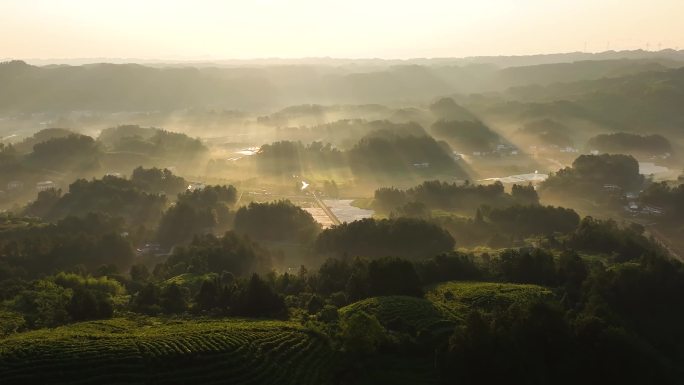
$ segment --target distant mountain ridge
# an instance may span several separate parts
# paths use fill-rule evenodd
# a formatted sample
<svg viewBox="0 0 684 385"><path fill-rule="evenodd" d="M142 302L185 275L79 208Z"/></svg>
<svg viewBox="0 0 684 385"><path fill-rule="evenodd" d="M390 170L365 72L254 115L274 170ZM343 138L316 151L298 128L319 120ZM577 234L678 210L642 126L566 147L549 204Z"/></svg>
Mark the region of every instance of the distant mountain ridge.
<svg viewBox="0 0 684 385"><path fill-rule="evenodd" d="M649 72L662 73L684 65L684 61L676 61L676 57L684 57L682 51L665 52L671 56L646 59L637 57L654 53L633 51L634 59L589 60L561 63L511 67L499 69L495 64L456 62L463 59L427 59L428 66L405 61L398 65L393 61L382 61L383 65L374 66L338 65L278 65L243 67L194 67L190 66L156 67L137 64L115 64L107 63L72 66L65 65L35 66L22 61L0 62L0 114L15 113L58 113L68 111L110 112L135 111L173 111L183 109L233 109L249 111L270 111L292 105L305 104L381 104L392 106L428 103L443 95L500 92L512 87L543 86L552 84L612 78ZM519 63L566 58L583 58L590 54L565 54L501 59ZM597 58L613 55L606 54L591 56Z"/></svg>
<svg viewBox="0 0 684 385"><path fill-rule="evenodd" d="M221 59L157 59L97 57L91 58L24 58L26 62L35 65L53 65L57 64L74 65L101 63L127 64L132 63L143 64L151 66L188 66L199 67L297 65L330 65L334 66L347 65L400 65L405 64L432 65L492 64L501 67L524 66L559 63L568 63L576 61L593 60L638 59L665 59L679 61L684 61L684 50L665 49L656 51L638 50L607 51L594 53L586 52L576 52L521 55L503 55L481 56L393 59L371 58L342 58L320 57L290 58ZM0 58L1 62L20 58Z"/></svg>

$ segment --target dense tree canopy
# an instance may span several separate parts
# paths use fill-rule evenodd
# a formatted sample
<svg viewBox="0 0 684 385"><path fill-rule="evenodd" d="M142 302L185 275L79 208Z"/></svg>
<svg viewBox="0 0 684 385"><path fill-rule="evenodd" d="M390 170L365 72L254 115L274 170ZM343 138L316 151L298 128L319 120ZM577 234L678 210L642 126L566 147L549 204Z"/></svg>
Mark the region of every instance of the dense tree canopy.
<svg viewBox="0 0 684 385"><path fill-rule="evenodd" d="M570 130L567 126L552 119L544 118L546 119L541 119L533 120L524 124L516 133L526 140L530 140L533 145L567 147L572 147L574 143L568 134Z"/></svg>
<svg viewBox="0 0 684 385"><path fill-rule="evenodd" d="M371 219L365 219L349 223L345 223L323 231L315 241L315 251L320 254L340 257L345 256L354 257L358 256L369 257L377 257L392 256L412 258L424 258L451 251L454 246L454 240L447 232L438 226L422 220L405 218L375 220Z"/></svg>
<svg viewBox="0 0 684 385"><path fill-rule="evenodd" d="M378 178L404 176L413 174L426 175L448 175L463 178L467 177L466 173L454 160L448 145L442 142L438 142L430 136L404 136L389 133L380 135L370 135L360 140L347 154L352 170L357 176Z"/></svg>
<svg viewBox="0 0 684 385"><path fill-rule="evenodd" d="M140 153L148 155L170 159L183 159L190 161L204 154L207 150L200 140L191 138L185 134L173 132L155 128L145 128L138 126L132 126L128 125L109 128L102 131L97 139L113 150L119 152L125 152Z"/></svg>
<svg viewBox="0 0 684 385"><path fill-rule="evenodd" d="M494 208L483 206L477 209L474 218L466 218L455 216L433 218L433 221L439 224L449 231L459 245L473 247L479 245L486 245L497 248L511 246L529 237L538 236L552 237L557 234L566 235L574 232L580 221L579 215L572 210L559 207L535 205L517 205L504 208Z"/></svg>
<svg viewBox="0 0 684 385"><path fill-rule="evenodd" d="M568 233L573 231L578 225L580 221L579 215L573 210L560 207L534 205L524 206L518 205L500 209L493 209L484 214L487 220L491 222L494 226L496 231L514 236L545 235L549 235L555 233Z"/></svg>
<svg viewBox="0 0 684 385"><path fill-rule="evenodd" d="M606 202L612 198L617 198L613 195L622 191L632 191L640 189L644 182L644 176L639 173L639 165L636 159L629 155L615 154L603 154L601 155L582 155L575 159L571 167L567 167L552 175L540 185L540 192L542 196L561 198L567 198Z"/></svg>
<svg viewBox="0 0 684 385"><path fill-rule="evenodd" d="M88 213L101 213L124 218L129 225L136 226L143 225L149 228L154 228L159 220L166 203L166 197L140 191L130 180L112 176L106 176L101 179L88 180L80 179L71 184L67 193L60 196L55 191L44 191L39 194L37 200L26 207L26 214L37 215L49 220L54 220L68 216L82 216Z"/></svg>
<svg viewBox="0 0 684 385"><path fill-rule="evenodd" d="M230 209L237 199L237 190L232 186L223 186L215 185L192 191L186 191L178 195L176 203L163 214L157 230L157 238L163 245L170 246L186 243L196 235L227 231L233 222L233 214Z"/></svg>
<svg viewBox="0 0 684 385"><path fill-rule="evenodd" d="M684 214L684 184L680 184L675 186L672 186L665 182L651 184L639 194L639 202L645 205L651 205L662 209L664 214L667 219L677 221L675 220L681 219Z"/></svg>
<svg viewBox="0 0 684 385"><path fill-rule="evenodd" d="M500 137L488 127L481 122L468 120L462 121L448 121L440 120L432 125L431 132L437 137L447 141L458 151L466 153L477 152L489 152L495 149L501 141Z"/></svg>
<svg viewBox="0 0 684 385"><path fill-rule="evenodd" d="M127 268L133 261L133 248L123 232L123 224L121 220L96 214L88 214L83 217L68 217L51 224L22 227L0 231L0 251L3 257L0 261L0 269L9 275L33 277L71 269L80 265L84 266L92 271L104 264L113 264L121 268Z"/></svg>
<svg viewBox="0 0 684 385"><path fill-rule="evenodd" d="M571 236L568 242L570 246L576 249L605 254L612 256L617 261L622 261L635 260L645 255L656 253L660 254L664 253L660 246L653 240L648 238L644 234L644 227L640 225L625 226L621 226L613 220L605 220L595 219L591 217L585 217L580 223L577 229Z"/></svg>
<svg viewBox="0 0 684 385"><path fill-rule="evenodd" d="M175 248L166 263L171 274L175 275L189 272L197 274L215 273L219 274L226 271L238 276L243 276L255 272L265 273L271 269L271 255L257 244L245 237L240 236L233 232L227 232L221 238L212 235L196 236L189 245Z"/></svg>
<svg viewBox="0 0 684 385"><path fill-rule="evenodd" d="M451 98L441 98L429 105L429 110L438 120L453 121L458 121L475 120L475 116L465 108L458 104Z"/></svg>
<svg viewBox="0 0 684 385"><path fill-rule="evenodd" d="M34 134L30 137L23 140L16 145L18 151L22 153L28 153L32 151L34 146L39 143L48 141L52 139L68 137L75 134L73 131L67 129L61 128L47 128L39 131Z"/></svg>
<svg viewBox="0 0 684 385"><path fill-rule="evenodd" d="M263 203L252 203L238 210L235 216L234 228L237 233L248 235L250 238L263 241L308 243L314 240L320 230L320 226L309 213L288 201L278 201Z"/></svg>
<svg viewBox="0 0 684 385"><path fill-rule="evenodd" d="M28 161L35 166L51 170L66 171L72 172L77 171L85 172L98 170L100 166L100 161L101 151L94 139L88 136L75 134L64 137L56 137L43 142L36 143L33 147L33 151L28 156Z"/></svg>
<svg viewBox="0 0 684 385"><path fill-rule="evenodd" d="M510 194L505 192L503 184L496 182L490 185L475 185L468 183L451 183L434 180L435 181L426 181L421 184L406 190L402 190L395 188L381 188L375 191L373 204L375 209L381 212L389 212L410 202L419 202L429 209L437 209L459 211L472 214L474 209L482 205L493 207L505 207L516 204L526 205L531 204L538 204L539 200L536 192L532 186L524 186L514 185Z"/></svg>
<svg viewBox="0 0 684 385"><path fill-rule="evenodd" d="M154 167L147 169L139 167L133 170L130 179L133 184L134 185L141 190L150 193L163 193L172 196L180 193L187 189L188 183L184 178L175 175L168 169L161 169Z"/></svg>
<svg viewBox="0 0 684 385"><path fill-rule="evenodd" d="M624 154L631 154L635 156L661 156L672 152L672 147L668 139L660 135L655 134L651 135L642 135L627 133L615 133L611 134L602 134L591 138L587 143L587 148L605 153Z"/></svg>
<svg viewBox="0 0 684 385"><path fill-rule="evenodd" d="M305 145L300 142L284 141L279 141L269 144L263 145L255 156L257 168L260 172L269 175L280 175L284 176L299 175L304 171L342 167L346 165L345 157L344 153L337 149L332 147L330 143L315 142Z"/></svg>

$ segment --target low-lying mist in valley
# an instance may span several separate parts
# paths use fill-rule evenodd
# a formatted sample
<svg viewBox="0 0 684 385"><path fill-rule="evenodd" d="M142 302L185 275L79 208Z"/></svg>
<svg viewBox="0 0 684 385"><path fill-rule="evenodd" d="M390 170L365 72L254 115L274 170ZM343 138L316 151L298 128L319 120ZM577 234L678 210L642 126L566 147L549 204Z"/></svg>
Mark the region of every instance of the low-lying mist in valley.
<svg viewBox="0 0 684 385"><path fill-rule="evenodd" d="M328 59L212 63L36 65L18 61L0 63L0 373L11 373L11 380L42 377L27 373L29 366L55 362L46 376L71 379L72 356L42 352L83 343L98 357L129 357L121 378L166 383L210 367L201 378L224 380L236 373L270 384L274 378L314 383L427 383L437 378L444 383L501 383L516 369L513 382L536 383L545 376L574 384L596 372L600 383L609 383L624 371L623 379L676 378L682 367L681 305L684 247L683 131L684 59L681 51L633 52L397 61ZM551 350L556 363L530 364L528 356L546 360ZM254 362L269 370L252 372ZM34 348L23 350L23 337Z"/></svg>

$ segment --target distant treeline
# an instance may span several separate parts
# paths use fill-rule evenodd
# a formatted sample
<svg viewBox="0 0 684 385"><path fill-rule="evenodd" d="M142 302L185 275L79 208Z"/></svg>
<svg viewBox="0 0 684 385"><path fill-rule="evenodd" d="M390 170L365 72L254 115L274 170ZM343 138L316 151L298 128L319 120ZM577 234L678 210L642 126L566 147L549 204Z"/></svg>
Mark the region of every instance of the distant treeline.
<svg viewBox="0 0 684 385"><path fill-rule="evenodd" d="M400 208L411 202L417 202L429 209L439 209L456 211L474 215L474 210L483 205L494 207L504 207L516 204L539 204L539 199L536 192L532 186L526 186L514 185L510 193L505 192L504 186L499 181L489 185L478 185L467 183L452 183L437 181L426 181L419 185L405 190L390 187L376 190L374 194L374 208L380 212L387 213Z"/></svg>
<svg viewBox="0 0 684 385"><path fill-rule="evenodd" d="M672 148L670 142L664 137L660 135L641 135L626 133L615 133L613 134L604 134L598 135L590 139L587 144L587 148L593 150L597 150L603 153L632 154L636 156L664 156L672 153Z"/></svg>
<svg viewBox="0 0 684 385"><path fill-rule="evenodd" d="M0 169L7 171L0 174L0 183L4 186L13 181L18 181L27 187L47 178L60 179L66 176L74 176L79 178L107 173L123 173L141 165L151 167L160 163L177 164L179 169L192 169L207 152L207 148L197 139L190 138L186 135L153 128L144 128L137 126L121 126L104 130L98 139L62 129L45 129L14 145L1 145L0 150Z"/></svg>
<svg viewBox="0 0 684 385"><path fill-rule="evenodd" d="M573 161L572 166L564 168L553 174L540 185L539 192L542 197L575 201L579 199L587 202L620 203L624 192L637 191L643 187L645 179L639 172L639 165L636 159L630 155L616 154L604 154L600 155L582 155Z"/></svg>
<svg viewBox="0 0 684 385"><path fill-rule="evenodd" d="M412 64L380 62L373 65L333 66L319 63L295 66L279 65L232 68L152 67L135 64L91 64L80 66L55 66L37 67L18 61L0 63L0 80L5 86L0 94L0 111L11 112L62 111L166 111L190 108L260 109L323 101L330 103L387 103L407 100L426 100L457 92L465 94L504 90L509 87L610 78L648 71L665 71L673 62L641 52L621 53L611 56L583 56L579 53L562 56L536 56L509 58L487 58L477 64L462 61L457 65L451 65L452 59ZM499 69L491 63L503 63L503 68L514 62L520 67ZM572 63L572 57L587 57L588 60ZM651 60L623 60L627 56ZM681 59L681 54L673 53L672 57ZM610 60L594 60L602 57Z"/></svg>
<svg viewBox="0 0 684 385"><path fill-rule="evenodd" d="M363 137L351 148L345 151L320 142L315 142L305 145L300 142L282 141L262 146L258 154L254 156L257 169L264 174L274 176L285 176L300 175L305 172L324 172L341 168L349 168L355 177L365 180L378 180L398 178L407 178L413 175L425 177L440 175L453 178L467 178L467 174L454 158L448 145L418 131L416 136L412 129L408 134L401 131L397 132L383 129L375 131Z"/></svg>

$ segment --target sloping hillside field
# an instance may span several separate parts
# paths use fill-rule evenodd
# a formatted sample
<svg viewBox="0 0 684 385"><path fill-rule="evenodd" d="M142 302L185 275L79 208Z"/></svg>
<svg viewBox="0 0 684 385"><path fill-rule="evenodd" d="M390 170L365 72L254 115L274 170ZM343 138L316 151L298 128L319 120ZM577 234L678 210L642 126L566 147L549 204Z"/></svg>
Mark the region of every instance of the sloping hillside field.
<svg viewBox="0 0 684 385"><path fill-rule="evenodd" d="M416 331L439 331L447 329L447 332L451 332L456 324L454 320L442 305L436 304L425 299L405 296L385 296L383 297L374 297L359 301L345 307L340 310L341 316L343 317L356 311L364 311L369 314L374 315L382 325L389 329L394 329L398 327L405 329L409 328Z"/></svg>
<svg viewBox="0 0 684 385"><path fill-rule="evenodd" d="M294 323L275 321L184 321L164 324L146 321L143 325L128 320L114 319L107 321L82 323L50 330L43 330L19 334L0 342L0 373L4 373L1 384L116 384L154 383L175 384L197 383L202 384L234 383L246 384L320 384L329 382L330 368L336 355L323 339L306 331Z"/></svg>
<svg viewBox="0 0 684 385"><path fill-rule="evenodd" d="M527 284L495 283L489 282L445 282L432 287L425 296L429 301L447 311L453 317L459 318L464 316L471 308L486 312L499 308L504 308L517 303L523 303L552 298L552 292L548 289L537 285Z"/></svg>
<svg viewBox="0 0 684 385"><path fill-rule="evenodd" d="M79 323L52 329L46 329L16 334L0 340L0 383L5 384L203 384L290 384L297 385L333 383L341 357L326 338L312 332L294 322L231 319L211 320L166 320L142 316L134 319L117 319ZM512 305L551 297L552 293L541 286L474 282L447 282L428 288L424 298L401 296L373 297L353 303L338 310L342 319L360 310L376 317L388 332L406 333L432 345L447 341L454 329L472 308L485 312ZM421 356L375 356L374 369L366 373L368 383L385 383L409 375L416 378L408 383L433 383L436 376L434 363Z"/></svg>
<svg viewBox="0 0 684 385"><path fill-rule="evenodd" d="M455 325L471 310L476 310L488 312L498 308L504 308L517 303L523 303L552 298L552 292L544 287L528 284L493 283L485 282L445 282L426 289L425 298L420 298L404 296L389 296L368 298L354 303L339 310L342 317L357 311L363 311L376 317L385 328L392 330L398 329L402 330L428 331L434 334L451 333Z"/></svg>

